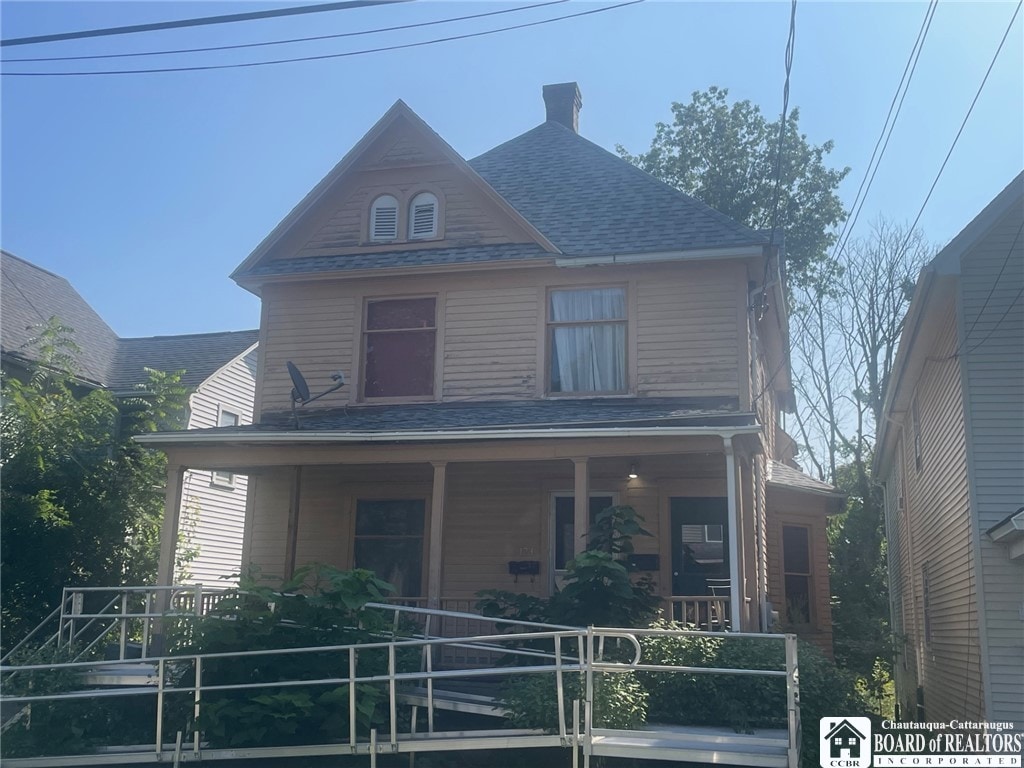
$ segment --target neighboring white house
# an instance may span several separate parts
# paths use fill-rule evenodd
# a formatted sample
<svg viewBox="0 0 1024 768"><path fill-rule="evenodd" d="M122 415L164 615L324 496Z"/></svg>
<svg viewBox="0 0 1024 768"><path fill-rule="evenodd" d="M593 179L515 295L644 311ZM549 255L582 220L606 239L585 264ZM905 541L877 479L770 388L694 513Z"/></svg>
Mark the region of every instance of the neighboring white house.
<svg viewBox="0 0 1024 768"><path fill-rule="evenodd" d="M77 378L83 388L107 388L116 394L133 390L148 379L147 368L171 372L183 370L182 383L191 389L188 429L251 424L252 419L258 336L258 330L120 339L67 280L7 252L2 252L2 311L0 329L4 373L18 376L36 362L32 341L39 327L55 317L75 331ZM176 575L181 582L223 585L235 582L231 575L239 573L248 479L242 475L193 469L186 474L182 505L182 525Z"/></svg>

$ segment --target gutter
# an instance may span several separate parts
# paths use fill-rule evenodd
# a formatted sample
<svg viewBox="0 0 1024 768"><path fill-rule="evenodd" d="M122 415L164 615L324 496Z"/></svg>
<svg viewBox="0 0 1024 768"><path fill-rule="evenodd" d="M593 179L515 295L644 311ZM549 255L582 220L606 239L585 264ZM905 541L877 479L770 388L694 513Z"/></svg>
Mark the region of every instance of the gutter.
<svg viewBox="0 0 1024 768"><path fill-rule="evenodd" d="M745 434L759 434L762 428L757 425L726 427L630 427L586 429L538 429L435 431L342 432L338 431L305 431L301 430L265 432L197 434L188 431L142 434L133 438L136 442L146 445L208 445L244 443L266 445L313 443L320 444L343 443L386 443L453 442L483 440L651 437L680 437L711 436L730 438Z"/></svg>
<svg viewBox="0 0 1024 768"><path fill-rule="evenodd" d="M643 253L612 254L600 256L578 257L555 257L555 267L579 267L675 261L689 261L728 258L747 258L763 256L764 250L762 244L735 248L719 248Z"/></svg>

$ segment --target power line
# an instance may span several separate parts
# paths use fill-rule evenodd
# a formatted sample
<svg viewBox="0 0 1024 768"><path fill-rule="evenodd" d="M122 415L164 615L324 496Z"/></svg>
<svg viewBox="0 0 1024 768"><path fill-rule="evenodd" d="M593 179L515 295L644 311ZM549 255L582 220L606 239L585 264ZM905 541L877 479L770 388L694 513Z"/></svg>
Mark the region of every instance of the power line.
<svg viewBox="0 0 1024 768"><path fill-rule="evenodd" d="M345 10L369 6L407 2L412 0L347 0L343 2L337 2L244 13L195 18L144 24L88 30L0 40L0 47L5 47L97 37L118 35L178 28L210 25L340 10Z"/></svg>
<svg viewBox="0 0 1024 768"><path fill-rule="evenodd" d="M1004 272L1015 249L1018 241L1024 229L1023 221L1016 233L1005 258L980 310L974 319L970 327L965 333L962 341L950 358L954 358L959 354L960 350L967 342L984 313L994 293L998 286ZM999 326L1020 297L1020 292L1007 308L1003 315L988 332L983 339L970 347L966 352L969 354L985 343Z"/></svg>
<svg viewBox="0 0 1024 768"><path fill-rule="evenodd" d="M445 19L352 32L241 44L180 49L110 54L52 57L18 58L5 58L0 63L19 63L88 60L151 56L233 50L352 37L424 27L475 19L566 3L570 0L551 0L542 3Z"/></svg>
<svg viewBox="0 0 1024 768"><path fill-rule="evenodd" d="M839 259L853 231L887 147L911 83L927 35L938 4L938 0L931 0L904 69L901 79L894 94L883 126L875 145L851 208L851 215L847 220L836 242L836 246L833 252L833 260Z"/></svg>
<svg viewBox="0 0 1024 768"><path fill-rule="evenodd" d="M967 350L967 354L970 354L983 345L998 328L1024 294L1024 286L1017 292L1013 300L1008 306L994 326L988 332L983 339Z"/></svg>
<svg viewBox="0 0 1024 768"><path fill-rule="evenodd" d="M912 235L951 156L981 94L1023 4L1024 0L1019 0L1008 25L977 91L939 170L914 220L900 249L901 254L905 252Z"/></svg>
<svg viewBox="0 0 1024 768"><path fill-rule="evenodd" d="M331 59L340 58L426 46L441 43L479 37L552 23L558 21L601 13L644 2L644 0L628 0L628 1L609 6L543 20L478 32L457 35L425 41L339 53L243 63L148 69L57 72L1 72L1 76L29 76L34 77L144 74L232 69Z"/></svg>

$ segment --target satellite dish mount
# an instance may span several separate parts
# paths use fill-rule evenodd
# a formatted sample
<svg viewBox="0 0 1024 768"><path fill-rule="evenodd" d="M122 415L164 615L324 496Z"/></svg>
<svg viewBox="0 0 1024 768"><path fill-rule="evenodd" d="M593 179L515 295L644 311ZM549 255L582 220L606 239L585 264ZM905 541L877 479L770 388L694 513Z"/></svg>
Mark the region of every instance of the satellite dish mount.
<svg viewBox="0 0 1024 768"><path fill-rule="evenodd" d="M326 390L314 396L311 395L308 385L303 375L293 362L287 360L286 364L293 386L291 393L291 405L295 429L301 429L298 414L298 406L303 406L337 390L344 386L345 382L344 374L340 370L330 374L334 384Z"/></svg>

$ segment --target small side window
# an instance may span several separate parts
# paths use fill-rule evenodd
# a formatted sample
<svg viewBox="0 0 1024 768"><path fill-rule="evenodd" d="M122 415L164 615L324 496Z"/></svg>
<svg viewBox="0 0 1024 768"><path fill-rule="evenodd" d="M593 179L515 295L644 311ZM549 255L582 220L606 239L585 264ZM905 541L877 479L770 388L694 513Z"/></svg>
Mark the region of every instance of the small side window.
<svg viewBox="0 0 1024 768"><path fill-rule="evenodd" d="M233 488L235 485L235 473L219 471L213 471L211 474L211 485ZM240 422L240 418L238 414L221 408L218 418L218 426L223 427L238 426Z"/></svg>
<svg viewBox="0 0 1024 768"><path fill-rule="evenodd" d="M409 225L408 239L413 240L434 238L437 234L438 212L438 201L434 194L426 192L415 195L410 204L409 215Z"/></svg>
<svg viewBox="0 0 1024 768"><path fill-rule="evenodd" d="M371 205L370 227L370 240L376 242L384 242L396 240L398 236L398 201L393 195L381 195L376 198Z"/></svg>

